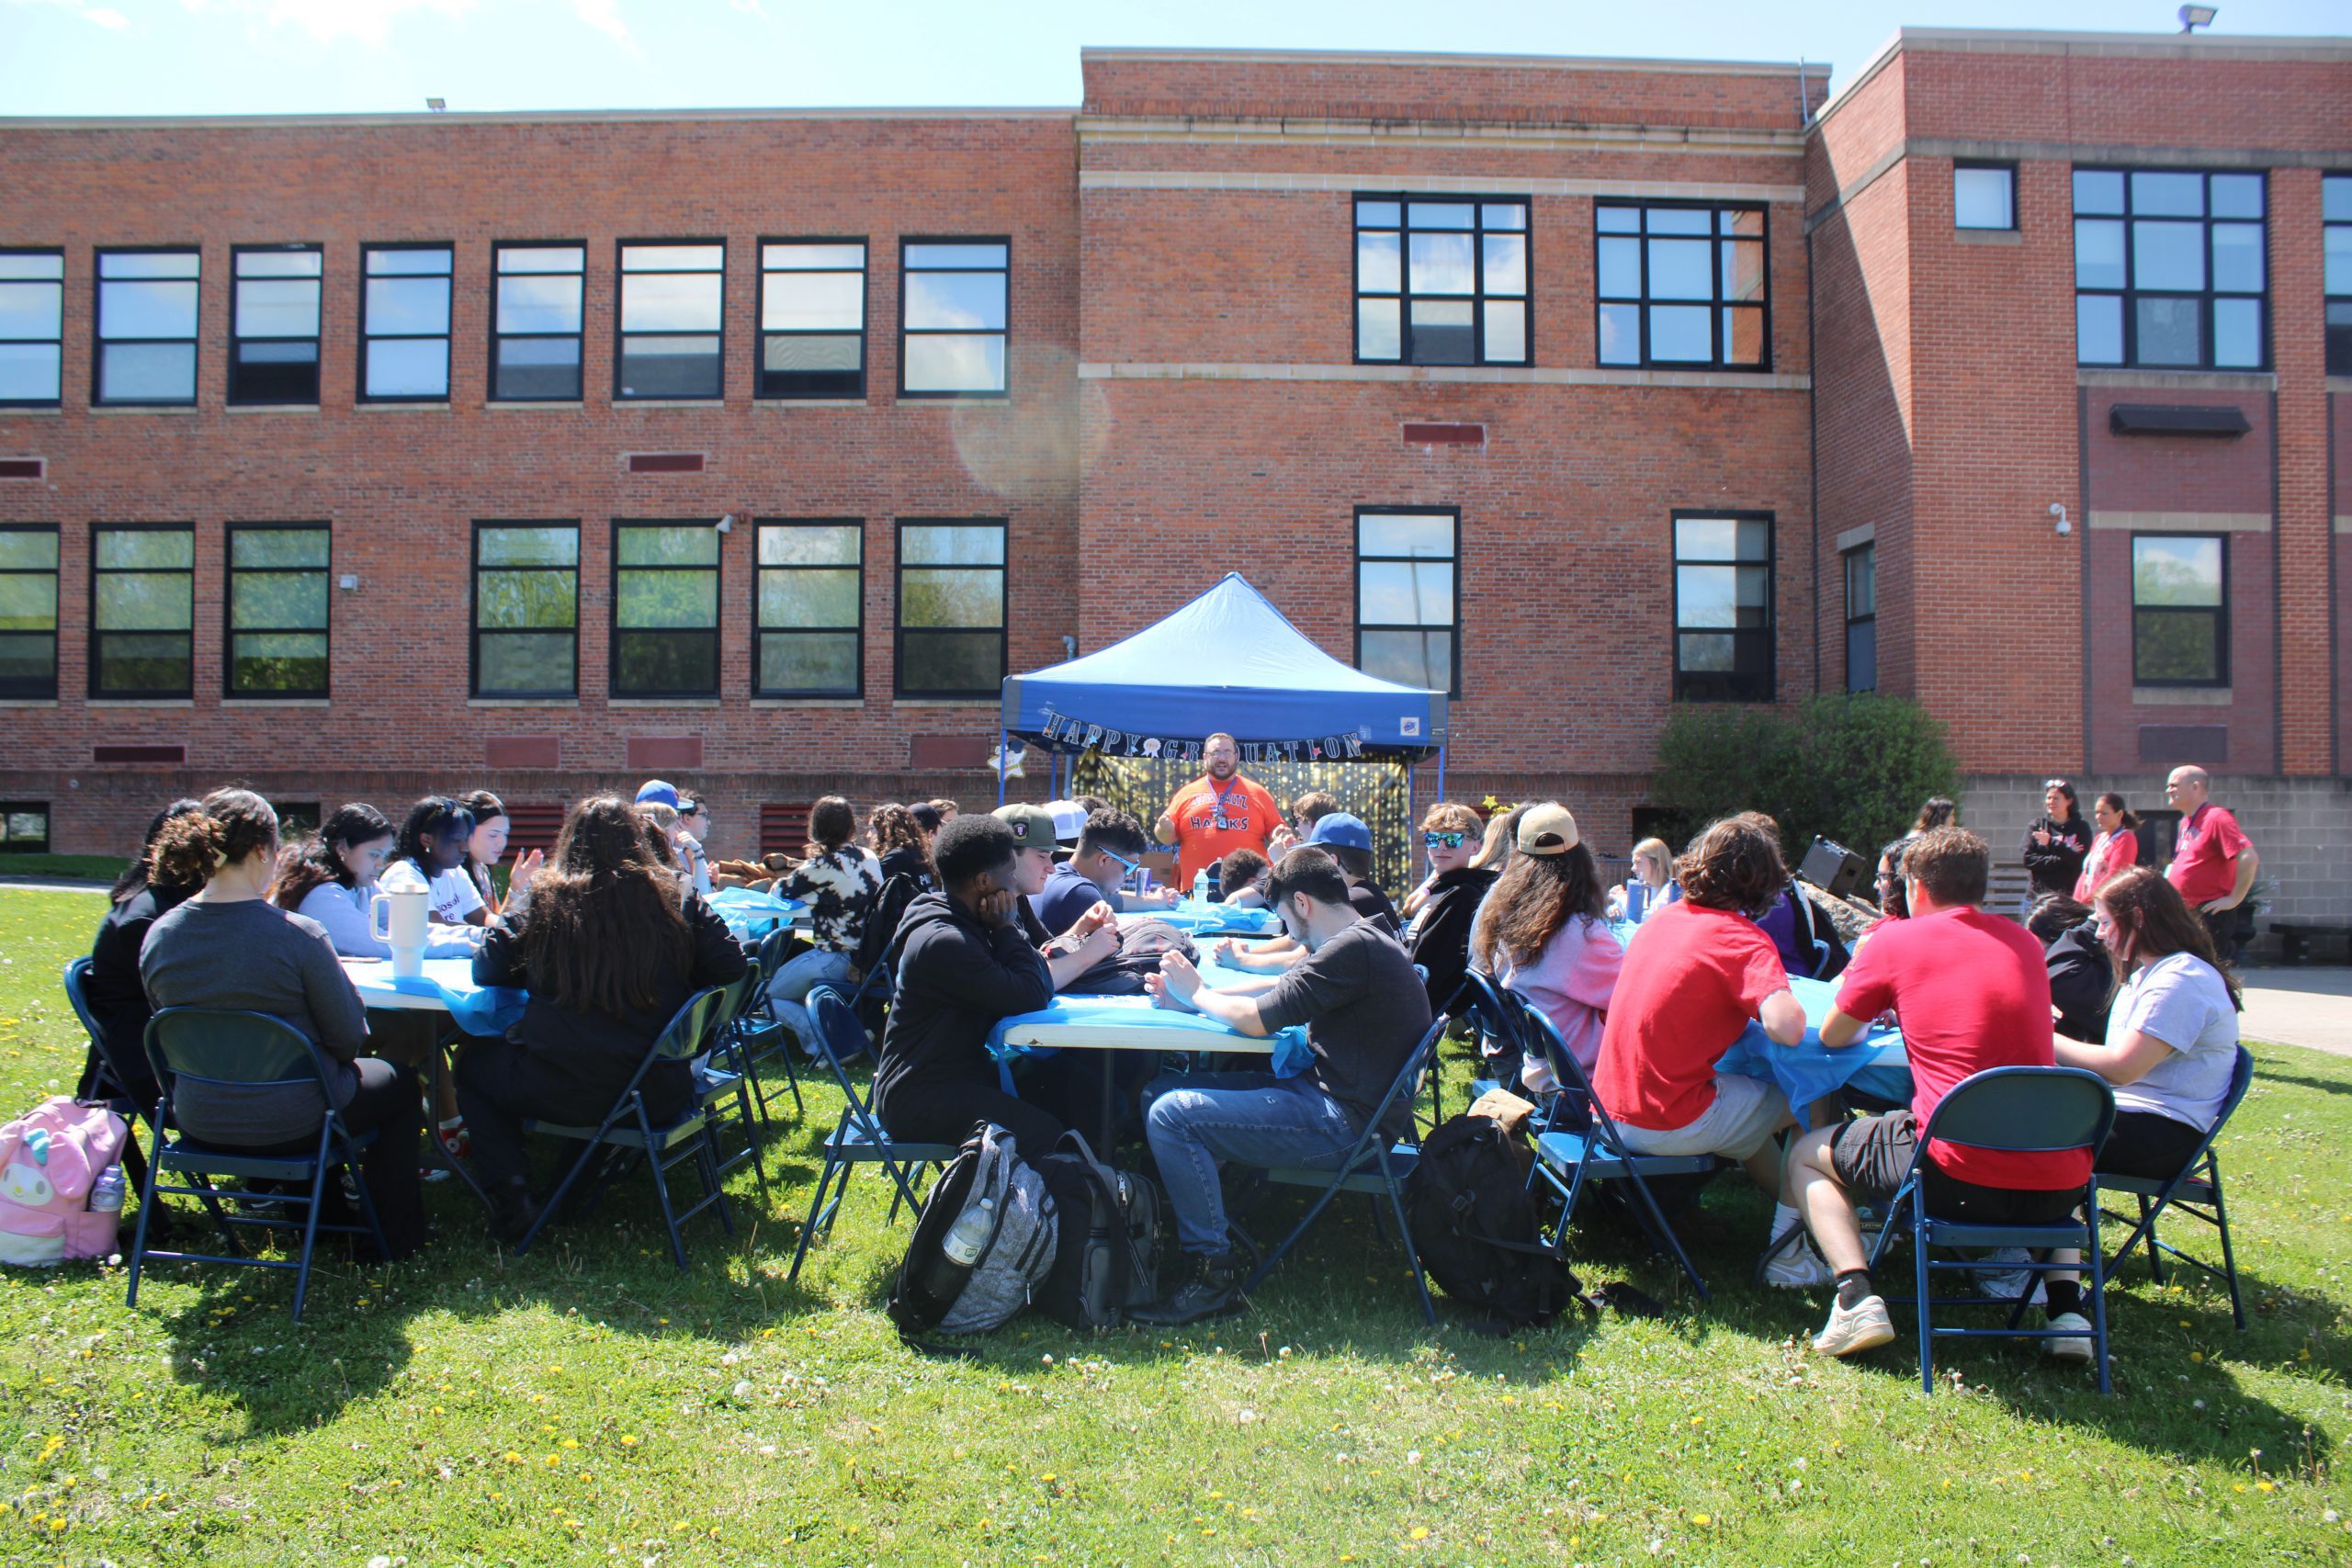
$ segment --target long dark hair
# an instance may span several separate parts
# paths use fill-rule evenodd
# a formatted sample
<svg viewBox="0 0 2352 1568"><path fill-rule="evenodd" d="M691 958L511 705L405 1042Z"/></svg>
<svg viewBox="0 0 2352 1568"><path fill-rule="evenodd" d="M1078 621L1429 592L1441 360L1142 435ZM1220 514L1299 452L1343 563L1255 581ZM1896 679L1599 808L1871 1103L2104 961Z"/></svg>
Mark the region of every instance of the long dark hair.
<svg viewBox="0 0 2352 1568"><path fill-rule="evenodd" d="M1958 808L1956 803L1949 797L1935 796L1928 799L1919 810L1910 833L1914 836L1951 824L1955 820Z"/></svg>
<svg viewBox="0 0 2352 1568"><path fill-rule="evenodd" d="M156 883L200 888L223 866L243 861L259 850L275 850L279 837L276 811L262 796L246 789L230 788L210 791L195 811L168 817L149 852Z"/></svg>
<svg viewBox="0 0 2352 1568"><path fill-rule="evenodd" d="M393 859L413 862L429 883L432 874L427 870L423 841L428 833L439 840L452 835L461 839L470 836L475 822L471 812L460 801L446 796L427 796L416 802L408 812L401 827Z"/></svg>
<svg viewBox="0 0 2352 1568"><path fill-rule="evenodd" d="M1570 919L1601 919L1605 905L1600 875L1588 845L1579 842L1562 852L1551 854L1517 853L1510 860L1482 905L1486 918L1476 923L1478 966L1492 974L1498 948L1518 967L1532 963Z"/></svg>
<svg viewBox="0 0 2352 1568"><path fill-rule="evenodd" d="M500 796L487 790L477 790L457 797L458 802L470 814L475 829L492 818L506 818L511 815ZM479 886L486 890L491 886L491 867L473 856L469 846L462 867Z"/></svg>
<svg viewBox="0 0 2352 1568"><path fill-rule="evenodd" d="M356 885L356 877L341 858L339 850L393 836L395 829L388 818L372 806L354 803L340 807L314 835L287 848L281 855L270 896L273 902L288 910L298 910L305 897L317 887L331 884L348 889Z"/></svg>
<svg viewBox="0 0 2352 1568"><path fill-rule="evenodd" d="M2119 830L2129 831L2136 830L2140 824L2140 819L2126 805L2123 797L2118 792L2104 792L2097 797L2098 804L2109 806L2119 814Z"/></svg>
<svg viewBox="0 0 2352 1568"><path fill-rule="evenodd" d="M167 879L156 878L153 869L153 849L165 823L171 819L201 812L203 803L192 797L179 797L153 815L143 836L141 851L117 878L109 892L109 900L118 904L135 897L152 885L173 886Z"/></svg>
<svg viewBox="0 0 2352 1568"><path fill-rule="evenodd" d="M1905 838L1892 840L1881 850L1879 858L1885 863L1892 878L1891 884L1883 889L1874 888L1881 909L1893 918L1908 918L1907 888L1904 879L1904 859L1911 840Z"/></svg>
<svg viewBox="0 0 2352 1568"><path fill-rule="evenodd" d="M656 851L656 829L627 800L608 794L586 799L571 808L549 858L533 879L519 939L532 989L561 1006L617 1016L653 1005L663 981L687 971L693 959L694 937L684 913L682 885Z"/></svg>
<svg viewBox="0 0 2352 1568"><path fill-rule="evenodd" d="M2076 790L2070 781L2058 777L2052 777L2045 783L2045 790L2055 789L2066 802L2068 808L2068 821L2078 822L2084 818Z"/></svg>
<svg viewBox="0 0 2352 1568"><path fill-rule="evenodd" d="M894 803L877 806L869 818L869 830L875 852L879 859L900 850L911 850L922 863L925 874L930 874L932 868L930 842L918 819L908 807Z"/></svg>
<svg viewBox="0 0 2352 1568"><path fill-rule="evenodd" d="M2169 881L2151 866L2133 866L2103 885L2095 895L2094 903L2105 907L2114 923L2114 937L2106 944L2120 978L2123 962L2121 951L2128 942L2132 950L2132 961L2143 965L2179 952L2188 952L2220 974L2235 1007L2243 1011L2243 997L2237 978L2222 964L2204 920L2191 909Z"/></svg>

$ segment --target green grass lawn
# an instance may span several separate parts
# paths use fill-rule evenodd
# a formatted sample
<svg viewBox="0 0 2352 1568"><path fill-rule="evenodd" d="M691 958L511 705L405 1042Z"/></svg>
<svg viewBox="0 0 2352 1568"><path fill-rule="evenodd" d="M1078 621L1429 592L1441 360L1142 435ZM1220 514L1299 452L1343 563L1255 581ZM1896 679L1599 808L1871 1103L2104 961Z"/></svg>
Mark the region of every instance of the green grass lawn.
<svg viewBox="0 0 2352 1568"><path fill-rule="evenodd" d="M42 853L17 853L0 856L0 877L79 881L111 884L128 864L124 857Z"/></svg>
<svg viewBox="0 0 2352 1568"><path fill-rule="evenodd" d="M1713 1304L1678 1294L1669 1270L1619 1248L1579 1260L1587 1281L1627 1277L1675 1306L1667 1322L1577 1317L1503 1342L1420 1323L1400 1258L1351 1202L1268 1286L1251 1314L1190 1332L1081 1336L1024 1319L958 1360L922 1359L901 1347L878 1308L901 1242L870 1172L796 1289L784 1277L837 1097L812 1092L808 1120L772 1134L773 1208L740 1172L737 1237L698 1227L688 1275L672 1270L646 1187L628 1187L518 1262L499 1253L452 1183L429 1190L438 1234L427 1253L401 1267L322 1266L302 1326L288 1323L285 1276L162 1265L126 1311L121 1269L84 1265L0 1277L0 1562L888 1563L1018 1562L1961 1564L2344 1562L2352 1559L2352 1490L2333 1469L2333 1445L2352 1424L2346 1302L2352 1302L2352 1061L2268 1047L2224 1147L2252 1326L2233 1333L2225 1299L2201 1285L2152 1287L2143 1266L2113 1295L2116 1394L2100 1399L2086 1371L2045 1365L2028 1346L1979 1341L1944 1355L1959 1377L1925 1397L1905 1341L1847 1366L1805 1352L1824 1303L1746 1283L1765 1213L1754 1192L1720 1181L1693 1228ZM0 1111L73 1086L83 1045L57 978L101 914L97 896L0 890Z"/></svg>

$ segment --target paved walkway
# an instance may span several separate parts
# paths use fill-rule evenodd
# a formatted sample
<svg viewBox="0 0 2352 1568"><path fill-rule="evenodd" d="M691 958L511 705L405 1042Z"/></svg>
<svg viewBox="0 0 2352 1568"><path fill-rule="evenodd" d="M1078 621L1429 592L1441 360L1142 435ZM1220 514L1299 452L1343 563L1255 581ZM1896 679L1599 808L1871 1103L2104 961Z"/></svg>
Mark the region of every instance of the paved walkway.
<svg viewBox="0 0 2352 1568"><path fill-rule="evenodd" d="M2352 1057L2352 967L2295 967L2241 969L2245 1003L2240 1031L2245 1039L2296 1044Z"/></svg>
<svg viewBox="0 0 2352 1568"><path fill-rule="evenodd" d="M106 893L109 884L92 881L64 881L0 876L0 888L19 888L34 891L55 892L88 892Z"/></svg>

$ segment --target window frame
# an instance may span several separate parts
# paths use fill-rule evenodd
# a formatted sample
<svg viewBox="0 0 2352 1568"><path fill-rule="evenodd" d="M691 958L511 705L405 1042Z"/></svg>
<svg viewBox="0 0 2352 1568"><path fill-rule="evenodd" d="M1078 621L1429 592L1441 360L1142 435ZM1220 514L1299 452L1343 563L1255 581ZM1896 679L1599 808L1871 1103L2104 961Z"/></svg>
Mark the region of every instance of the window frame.
<svg viewBox="0 0 2352 1568"><path fill-rule="evenodd" d="M1352 510L1351 547L1353 562L1351 589L1352 664L1361 671L1364 631L1428 632L1430 626L1363 622L1363 568L1367 561L1412 563L1428 558L1364 555L1363 545L1363 525L1365 515L1444 517L1451 525L1453 584L1449 627L1450 671L1446 694L1451 698L1461 696L1463 545L1460 506L1359 504Z"/></svg>
<svg viewBox="0 0 2352 1568"><path fill-rule="evenodd" d="M2231 534L2185 533L2159 530L2133 530L2129 536L2130 554L2127 558L2129 604L2132 632L2132 683L2135 688L2174 690L2227 690L2232 684L2231 632ZM2218 604L2212 606L2141 606L2137 597L2137 547L2143 538L2172 540L2195 539L2216 541L2220 570ZM2143 677L2140 667L2139 617L2143 613L2184 616L2211 616L2214 623L2216 675L2211 679L2186 680Z"/></svg>
<svg viewBox="0 0 2352 1568"><path fill-rule="evenodd" d="M57 355L56 378L58 391L55 397L27 399L0 396L0 409L61 408L65 382L62 357L65 293L69 281L64 247L57 246L0 245L0 256L31 256L53 259L58 264L59 273L57 279L15 278L0 280L13 286L52 287L56 291L57 336L51 338L19 338L4 340L15 344L43 344L53 348Z"/></svg>
<svg viewBox="0 0 2352 1568"><path fill-rule="evenodd" d="M1600 369L1770 375L1775 364L1772 220L1770 202L1604 197L1592 202L1593 363ZM1708 312L1712 355L1708 360L1657 360L1651 352L1650 310L1655 304L1698 306L1699 300L1657 300L1651 294L1647 217L1632 236L1637 241L1640 264L1639 296L1633 299L1600 295L1600 243L1606 238L1628 238L1623 231L1602 231L1597 215L1604 209L1645 212L1650 209L1702 210L1713 214L1753 211L1760 217L1763 292L1759 304L1761 357L1754 364L1727 362L1724 357L1723 311L1748 306L1724 299L1719 246L1729 238L1713 224L1707 236L1711 295L1703 304ZM1630 303L1638 309L1639 353L1633 363L1601 359L1601 312L1606 306ZM1672 238L1699 239L1698 235L1668 235ZM1692 513L1696 515L1729 514Z"/></svg>
<svg viewBox="0 0 2352 1568"><path fill-rule="evenodd" d="M2322 175L2322 265L2323 333L2325 375L2338 377L2352 376L2352 266L2347 266L2343 289L2332 291L2326 284L2326 241L2332 231L2344 232L2347 248L2352 248L2352 173ZM2332 186L2345 191L2346 217L2338 220L2326 218L2327 194ZM2346 316L2346 324L2332 333L2327 321L2328 313L2340 309ZM2341 346L2341 355L2327 351Z"/></svg>
<svg viewBox="0 0 2352 1568"><path fill-rule="evenodd" d="M224 573L222 591L221 691L224 698L245 702L300 701L332 697L334 538L329 520L280 522L230 522L223 528L222 556ZM241 690L235 685L237 659L236 639L241 635L314 635L326 638L327 683L315 689ZM238 626L234 617L236 582L239 575L313 575L322 578L325 594L326 625L320 626ZM322 567L238 567L235 563L235 542L240 533L301 532L324 534L327 537L327 564Z"/></svg>
<svg viewBox="0 0 2352 1568"><path fill-rule="evenodd" d="M62 539L59 524L28 523L0 523L0 535L47 534L52 541L52 564L45 573L40 569L0 567L0 577L36 577L46 575L51 579L51 624L48 632L50 670L46 690L28 688L11 691L0 685L0 699L20 702L53 702L59 698L59 651L62 605ZM0 630L0 639L39 637L41 633Z"/></svg>
<svg viewBox="0 0 2352 1568"><path fill-rule="evenodd" d="M14 854L41 854L50 852L53 841L54 816L48 800L14 799L0 801L0 857ZM26 813L38 809L43 818L43 835L37 847L28 843L22 847L8 834L7 818Z"/></svg>
<svg viewBox="0 0 2352 1568"><path fill-rule="evenodd" d="M314 408L321 405L323 388L323 351L325 261L323 242L289 242L231 245L230 329L226 363L225 401L229 406L246 407ZM287 281L311 281L318 290L313 333L311 337L258 337L248 340L241 332L242 299L240 263L247 255L296 254L309 254L319 258L316 275L286 275ZM309 400L243 395L238 392L241 346L248 341L262 343L310 344L311 351L311 365L314 384ZM266 276L253 281L271 281Z"/></svg>
<svg viewBox="0 0 2352 1568"><path fill-rule="evenodd" d="M1875 539L1871 539L1840 553L1845 636L1844 690L1850 694L1878 691L1878 666L1876 631ZM1855 628L1867 623L1871 628L1871 680L1867 685L1855 684L1853 641ZM1858 558L1867 556L1871 582L1871 609L1858 615L1853 609L1853 568Z"/></svg>
<svg viewBox="0 0 2352 1568"><path fill-rule="evenodd" d="M1009 672L1010 564L1011 556L1009 518L1001 516L916 516L894 518L893 548L893 696L902 700L955 700L1000 697L1002 681ZM1003 542L1002 559L995 566L973 565L965 570L996 571L1000 579L1000 618L998 626L999 676L991 687L948 690L908 687L906 681L905 574L907 570L905 537L910 527L987 527L996 529ZM958 628L915 628L917 632L955 631ZM961 628L967 632L981 628Z"/></svg>
<svg viewBox="0 0 2352 1568"><path fill-rule="evenodd" d="M749 678L751 696L767 700L807 700L863 699L865 694L866 582L865 579L866 524L863 517L765 517L753 519L752 566L750 583L752 641ZM854 631L856 651L854 682L850 689L806 690L763 687L763 642L772 630L761 618L761 592L763 574L770 571L851 571L857 581L855 627L775 628L775 636L841 635ZM770 528L828 527L850 529L857 544L857 558L854 566L768 566L761 561L759 541L762 531Z"/></svg>
<svg viewBox="0 0 2352 1568"><path fill-rule="evenodd" d="M615 288L613 303L612 400L615 405L678 402L723 403L726 392L728 241L723 235L693 237L630 237L615 240ZM698 332L626 330L623 325L628 276L717 276L719 288L717 336L714 362L716 383L710 393L625 393L622 381L628 341L633 337L667 337L708 335ZM646 268L633 275L625 266L627 250L669 246L715 246L720 252L716 269Z"/></svg>
<svg viewBox="0 0 2352 1568"><path fill-rule="evenodd" d="M585 339L589 246L586 239L559 239L492 241L491 248L490 292L487 306L488 356L486 362L485 401L532 404L558 407L585 402ZM580 251L580 326L574 333L502 333L499 327L499 289L502 256L509 250L534 250L571 248ZM503 395L499 389L499 347L503 338L537 341L571 338L580 348L576 368L577 389L569 399ZM576 276L564 274L517 274L512 276Z"/></svg>
<svg viewBox="0 0 2352 1568"><path fill-rule="evenodd" d="M1770 509L1695 507L1680 507L1670 510L1668 544L1672 612L1668 629L1672 702L1770 704L1778 702L1778 561L1777 514ZM1680 617L1679 566L1686 564L1679 555L1679 525L1685 521L1722 520L1764 523L1767 549L1762 562L1693 560L1687 564L1761 569L1765 584L1765 624L1761 629L1766 653L1762 694L1756 695L1686 695L1683 690L1684 671L1680 663L1680 641L1684 633L1722 634L1726 627L1684 626ZM1714 671L1692 671L1696 675L1713 675ZM1741 629L1736 626L1729 630L1735 635Z"/></svg>
<svg viewBox="0 0 2352 1568"><path fill-rule="evenodd" d="M752 394L754 400L781 401L866 400L870 366L873 245L869 236L763 236L755 239L753 256L757 276L752 339ZM771 336L837 336L842 334L792 331L771 333L764 323L764 307L770 272L765 264L765 248L770 245L840 245L857 244L863 253L860 292L859 357L854 392L771 392L763 386L766 343ZM1009 256L1008 250L1008 335L1010 320Z"/></svg>
<svg viewBox="0 0 2352 1568"><path fill-rule="evenodd" d="M725 536L717 533L718 517L615 517L610 520L608 578L607 698L619 701L708 698L719 696L723 686L723 572ZM624 628L621 623L620 587L623 571L671 574L708 573L713 583L712 615L710 626L641 626ZM621 642L624 632L708 636L711 653L712 679L707 687L625 689L621 683ZM709 565L623 565L620 543L625 529L697 529L710 532L718 546Z"/></svg>
<svg viewBox="0 0 2352 1568"><path fill-rule="evenodd" d="M358 355L355 378L355 401L368 403L430 405L453 401L456 248L454 242L418 241L362 243L360 248L357 314ZM381 252L445 252L450 263L447 271L440 275L415 273L386 274L382 276L413 278L439 276L445 285L447 317L445 330L439 333L371 333L368 319L368 285L374 275L368 272L369 258ZM419 343L438 339L443 346L444 389L439 394L373 394L368 391L371 350L378 336L389 342Z"/></svg>
<svg viewBox="0 0 2352 1568"><path fill-rule="evenodd" d="M2274 370L2273 241L2270 231L2272 209L2268 169L2155 166L2091 163L2068 165L2070 255L2076 269L2072 289L2076 302L2076 366L2083 370L2116 369L2184 373L2260 374ZM2132 177L2137 174L2194 175L2203 182L2203 215L2194 219L2159 213L2145 220L2195 222L2203 230L2201 260L2206 284L2198 291L2143 288L2134 283L2136 251ZM2144 363L2140 359L2137 301L2143 298L2197 301L2200 355L2196 364ZM2212 231L2216 223L2242 224L2253 221L2262 234L2262 287L2256 292L2221 291L2213 286ZM2083 288L2079 278L2079 225L2084 220L2116 222L2121 228L2123 285L2117 288ZM2215 303L2220 299L2257 300L2260 312L2259 353L2256 364L2222 366L2216 363ZM2121 318L2121 355L2115 361L2083 360L2079 302L2086 296L2119 299ZM2262 215L2256 220L2213 216L2211 182L2214 176L2253 175L2262 183ZM2123 181L2123 207L2120 213L2082 213L2075 205L2075 180L2082 174L2115 174Z"/></svg>
<svg viewBox="0 0 2352 1568"><path fill-rule="evenodd" d="M89 529L87 649L85 655L88 698L95 702L183 701L194 698L194 675L196 527L191 522L96 523ZM102 639L112 637L141 634L103 631L98 625L98 592L102 576L131 572L142 575L177 574L188 579L188 626L183 633L188 643L187 684L176 688L104 689L99 682L106 664ZM102 569L97 561L100 537L113 533L185 533L189 538L189 565L186 568Z"/></svg>
<svg viewBox="0 0 2352 1568"><path fill-rule="evenodd" d="M585 541L582 521L577 518L474 518L470 533L468 592L469 659L469 700L492 702L578 702L581 665L579 647L582 578L580 544ZM571 689L522 692L501 691L485 694L481 685L481 639L484 634L480 619L481 543L487 529L567 529L571 530L575 537L575 558L571 568L542 568L523 570L570 570L573 578L573 623L571 626L573 676ZM490 635L503 635L495 629Z"/></svg>
<svg viewBox="0 0 2352 1568"><path fill-rule="evenodd" d="M1359 191L1350 194L1351 284L1349 330L1353 364L1438 368L1527 368L1535 365L1534 255L1532 196L1521 194L1419 194ZM1520 205L1527 220L1520 231L1496 230L1495 233L1517 233L1526 247L1527 265L1524 293L1491 298L1521 303L1524 311L1524 355L1516 360L1486 358L1486 310L1490 298L1485 287L1484 240L1487 234L1483 207L1508 204ZM1474 285L1469 296L1415 294L1410 288L1410 207L1416 205L1470 205L1475 212L1472 238ZM1411 304L1416 299L1447 300L1465 299L1472 303L1475 356L1467 362L1419 362L1412 355ZM1361 204L1366 201L1394 201L1399 204L1399 290L1366 292L1362 286ZM1367 298L1399 301L1399 355L1394 358L1368 358L1362 354L1361 304ZM1458 231L1423 231L1427 232L1462 232Z"/></svg>
<svg viewBox="0 0 2352 1568"><path fill-rule="evenodd" d="M2018 198L2018 166L2016 161L1962 158L1952 160L1953 179L1954 231L1964 233L2014 233L2022 231ZM1960 221L1958 193L1958 175L1964 170L1996 171L2005 174L2007 179L2008 221L2002 225L1965 224Z"/></svg>
<svg viewBox="0 0 2352 1568"><path fill-rule="evenodd" d="M175 408L198 406L202 380L203 307L203 247L197 243L95 247L93 251L91 338L91 406L117 408ZM119 254L187 254L196 257L196 272L190 278L167 280L190 282L196 286L196 313L188 337L107 337L104 326L105 257ZM175 399L109 398L104 394L105 348L116 344L188 344L191 352L188 396Z"/></svg>
<svg viewBox="0 0 2352 1568"><path fill-rule="evenodd" d="M1012 291L1010 284L1012 271L1011 237L1007 234L911 234L899 237L897 378L896 397L902 400L943 401L1010 400L1012 393ZM963 333L933 328L910 329L907 324L909 250L921 245L1001 245L1006 253L1001 272L1005 281L1005 325L1001 329L983 329L978 333ZM906 383L907 344L910 335L980 335L992 331L1004 341L1004 386L993 390L947 389L909 389ZM995 270L978 268L925 268L929 271L976 273Z"/></svg>

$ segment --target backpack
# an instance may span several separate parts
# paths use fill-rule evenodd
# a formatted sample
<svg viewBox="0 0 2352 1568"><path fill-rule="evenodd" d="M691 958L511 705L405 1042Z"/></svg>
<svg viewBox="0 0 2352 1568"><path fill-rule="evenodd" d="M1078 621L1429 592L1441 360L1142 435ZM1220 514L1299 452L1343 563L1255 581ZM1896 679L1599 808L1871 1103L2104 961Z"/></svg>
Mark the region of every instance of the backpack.
<svg viewBox="0 0 2352 1568"><path fill-rule="evenodd" d="M1056 1259L1056 1203L1038 1174L1019 1158L1012 1134L990 1122L979 1124L928 1192L885 1310L906 1340L926 1332L977 1334L995 1330L1028 1303ZM983 1199L990 1203L988 1230L974 1263L960 1264L947 1252L948 1236L968 1212L978 1213Z"/></svg>
<svg viewBox="0 0 2352 1568"><path fill-rule="evenodd" d="M1162 1199L1157 1185L1136 1173L1112 1169L1098 1160L1081 1134L1068 1131L1037 1168L1057 1206L1059 1237L1053 1266L1036 1295L1037 1308L1067 1326L1081 1329L1115 1326L1124 1322L1127 1309L1157 1300Z"/></svg>
<svg viewBox="0 0 2352 1568"><path fill-rule="evenodd" d="M1571 1270L1541 1243L1534 1202L1527 1190L1530 1152L1492 1118L1461 1113L1446 1121L1426 1138L1405 1186L1406 1214L1411 1239L1425 1271L1455 1301L1476 1311L1487 1325L1507 1333L1512 1328L1547 1324L1580 1295L1581 1287Z"/></svg>
<svg viewBox="0 0 2352 1568"><path fill-rule="evenodd" d="M125 1121L102 1103L85 1103L59 1095L0 1127L0 1263L38 1266L105 1257L116 1250L119 1210L94 1211L87 1206L99 1175L120 1161L129 1132Z"/></svg>

